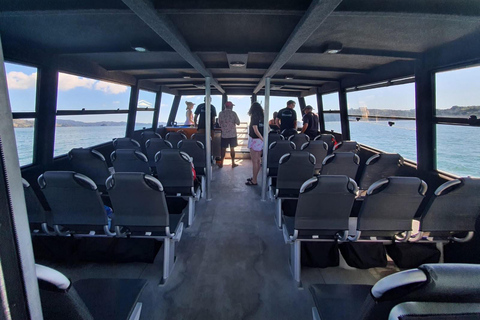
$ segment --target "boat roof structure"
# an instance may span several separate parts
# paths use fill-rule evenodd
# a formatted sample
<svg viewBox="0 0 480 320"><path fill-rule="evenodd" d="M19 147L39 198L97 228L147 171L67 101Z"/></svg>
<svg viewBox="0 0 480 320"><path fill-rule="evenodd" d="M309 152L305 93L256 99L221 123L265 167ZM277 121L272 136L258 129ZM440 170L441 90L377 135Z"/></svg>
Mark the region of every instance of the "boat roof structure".
<svg viewBox="0 0 480 320"><path fill-rule="evenodd" d="M408 0L396 1L374 0L301 0L297 1L275 0L194 1L140 0L73 1L22 0L1 3L0 30L6 60L39 65L54 65L61 71L132 85L136 84L145 89L180 95L203 95L205 91L205 77L211 77L213 94L241 95L264 94L265 78L271 77L271 95L304 97L315 93L325 93L372 84L386 85L394 83L414 82L415 62L423 59L432 69L475 61L480 57L480 2L473 0L450 1L444 0Z"/></svg>

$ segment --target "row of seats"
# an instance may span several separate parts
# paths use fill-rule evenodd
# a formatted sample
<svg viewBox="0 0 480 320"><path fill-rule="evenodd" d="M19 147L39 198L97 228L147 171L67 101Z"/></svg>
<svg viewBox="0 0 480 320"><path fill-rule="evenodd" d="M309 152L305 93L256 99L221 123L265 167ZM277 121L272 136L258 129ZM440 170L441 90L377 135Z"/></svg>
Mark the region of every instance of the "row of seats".
<svg viewBox="0 0 480 320"><path fill-rule="evenodd" d="M161 135L155 132L151 131L145 131L141 133L141 138L140 143L134 139L130 138L117 138L113 139L113 147L115 150L120 149L134 149L146 153L146 145L148 140L153 139L163 139ZM173 148L177 148L178 142L182 140L187 140L187 136L181 132L168 132L165 136L164 140L169 142ZM205 134L200 134L196 133L191 136L191 140L199 141L205 144Z"/></svg>
<svg viewBox="0 0 480 320"><path fill-rule="evenodd" d="M170 274L175 260L175 243L181 240L183 229L183 221L184 214L169 214L166 199L167 193L161 182L150 175L138 172L122 173L114 173L107 179L106 188L115 212L108 217L101 195L96 185L91 179L84 175L70 171L48 171L38 177L38 182L50 208L50 212L42 211L41 206L30 201L35 201L35 195L29 184L24 180L27 208L31 226L34 233L44 232L49 235L92 237L96 236L105 237L125 237L152 238L164 242L164 264L162 281L166 280Z"/></svg>
<svg viewBox="0 0 480 320"><path fill-rule="evenodd" d="M300 187L295 217L282 216L284 239L291 246L292 256L292 268L295 280L300 284L300 266L301 242L320 241L357 242L361 241L389 243L393 241L412 242L450 241L465 242L470 240L473 236L476 220L480 212L480 179L472 178L460 178L445 183L437 189L417 218L416 216L427 190L427 184L417 177L388 177L373 183L362 200L360 211L357 217L351 217L352 209L358 193L358 187L354 180L346 176L336 175L320 175L309 179ZM419 225L416 236L411 236L414 220Z"/></svg>

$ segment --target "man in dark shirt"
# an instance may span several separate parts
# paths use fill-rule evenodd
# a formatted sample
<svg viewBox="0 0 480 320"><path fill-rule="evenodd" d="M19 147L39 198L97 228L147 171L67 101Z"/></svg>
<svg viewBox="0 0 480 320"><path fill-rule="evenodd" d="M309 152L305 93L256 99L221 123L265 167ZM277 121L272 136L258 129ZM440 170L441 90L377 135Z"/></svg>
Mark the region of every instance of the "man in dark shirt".
<svg viewBox="0 0 480 320"><path fill-rule="evenodd" d="M195 114L194 118L194 122L198 132L205 132L205 117L206 107L205 103L203 103L198 105L194 113ZM215 118L217 115L215 107L211 104L211 118L212 128L211 126L212 130L215 123ZM204 101L206 101L206 97L205 96ZM197 125L197 121L198 119L198 123Z"/></svg>
<svg viewBox="0 0 480 320"><path fill-rule="evenodd" d="M280 110L277 115L276 122L277 126L279 126L281 131L285 130L286 129L292 129L296 130L297 124L297 117L296 113L294 109L296 103L292 100L287 101L287 107Z"/></svg>
<svg viewBox="0 0 480 320"><path fill-rule="evenodd" d="M303 117L303 126L301 132L307 134L310 138L312 140L318 135L318 131L319 121L318 116L312 112L313 108L309 105L307 105L304 110L305 110L305 114Z"/></svg>

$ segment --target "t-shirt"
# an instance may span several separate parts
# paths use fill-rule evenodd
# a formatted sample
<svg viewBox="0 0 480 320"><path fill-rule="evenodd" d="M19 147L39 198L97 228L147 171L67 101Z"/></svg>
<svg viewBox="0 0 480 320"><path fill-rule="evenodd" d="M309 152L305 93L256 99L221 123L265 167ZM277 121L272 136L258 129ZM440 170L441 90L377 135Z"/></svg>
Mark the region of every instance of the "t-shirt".
<svg viewBox="0 0 480 320"><path fill-rule="evenodd" d="M237 114L232 110L228 109L225 109L219 113L218 121L220 126L222 130L222 138L233 138L237 137L236 126L240 124L240 121Z"/></svg>
<svg viewBox="0 0 480 320"><path fill-rule="evenodd" d="M199 115L198 126L199 129L205 129L205 111L206 107L205 103L203 103L198 105L195 111L195 115ZM212 104L211 107L211 119L213 124L213 121L217 115L215 107Z"/></svg>
<svg viewBox="0 0 480 320"><path fill-rule="evenodd" d="M255 139L261 138L257 136L253 128L254 124L258 126L258 130L260 134L264 135L264 129L263 131L264 125L264 119L265 118L254 115L252 115L249 127L249 136Z"/></svg>
<svg viewBox="0 0 480 320"><path fill-rule="evenodd" d="M308 126L305 132L310 138L315 138L318 134L318 132L319 120L317 115L311 112L309 112L303 116L303 125L308 124Z"/></svg>
<svg viewBox="0 0 480 320"><path fill-rule="evenodd" d="M296 125L297 117L295 110L289 108L285 108L278 111L277 118L281 120L280 126L280 130L282 131L286 129L292 129L290 128L296 129Z"/></svg>

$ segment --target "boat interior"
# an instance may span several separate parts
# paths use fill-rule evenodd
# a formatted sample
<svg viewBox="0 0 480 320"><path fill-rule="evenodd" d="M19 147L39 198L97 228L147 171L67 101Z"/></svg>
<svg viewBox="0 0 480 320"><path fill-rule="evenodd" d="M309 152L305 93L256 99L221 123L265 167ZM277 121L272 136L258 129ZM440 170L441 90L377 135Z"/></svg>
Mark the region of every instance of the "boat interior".
<svg viewBox="0 0 480 320"><path fill-rule="evenodd" d="M0 245L0 319L444 319L477 319L480 314L480 219L480 179L442 171L437 165L437 125L480 127L478 116L451 117L437 114L435 74L475 66L480 64L480 2L476 0L352 0L244 1L86 0L22 0L0 2L0 146L1 152ZM312 96L319 119L318 136L312 139L300 133L291 136L274 131L265 134L258 186L251 186L252 169L246 122L237 127L239 145L235 165L229 156L219 168L221 129L206 121L205 133L175 123L183 97L204 96L206 119L213 113L210 97L220 97L217 114L233 96L246 96L253 103L262 98L267 129L274 96L294 100L299 120ZM130 89L129 104L107 109L90 108L66 109L58 105L60 74L125 86ZM409 159L351 139L351 123L363 117L386 121L390 127L398 120L415 121L415 140L416 159ZM104 136L101 144L76 146L67 153L57 154L55 140L61 117L104 116L105 121L120 114L127 119L123 136ZM349 108L348 93L398 86L412 84L415 89L413 117L356 114ZM35 68L35 106L30 112L11 109L4 62ZM33 120L34 128L31 162L20 167L13 121ZM136 128L136 118L141 114L151 115L151 127ZM325 106L322 97L336 93L338 110ZM139 98L144 91L152 93L154 104L140 107ZM335 116L341 126L335 131L328 127L328 119ZM167 95L173 97L171 105L164 104ZM459 156L471 157L471 149Z"/></svg>

